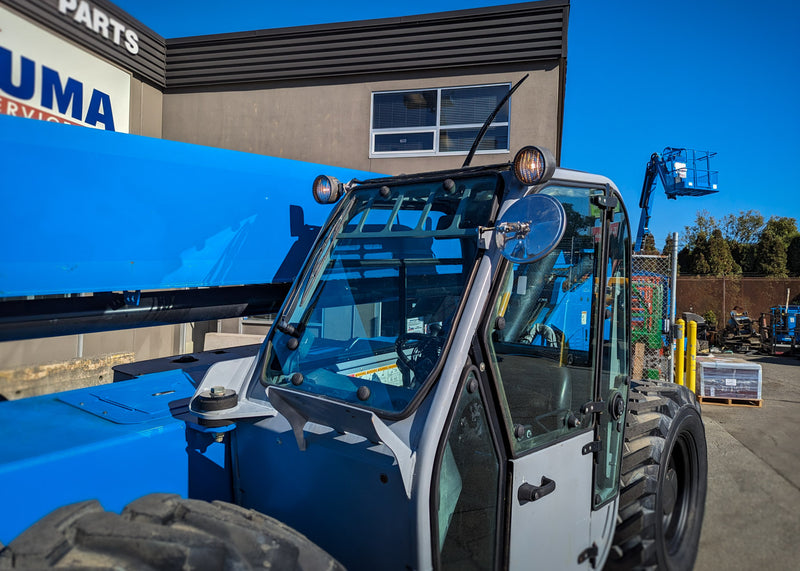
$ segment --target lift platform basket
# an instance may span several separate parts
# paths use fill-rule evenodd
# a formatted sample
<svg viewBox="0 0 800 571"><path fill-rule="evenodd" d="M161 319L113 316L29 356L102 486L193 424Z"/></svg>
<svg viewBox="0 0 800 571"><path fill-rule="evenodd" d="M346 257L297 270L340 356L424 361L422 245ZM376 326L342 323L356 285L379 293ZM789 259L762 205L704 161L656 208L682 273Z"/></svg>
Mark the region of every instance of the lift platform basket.
<svg viewBox="0 0 800 571"><path fill-rule="evenodd" d="M673 148L667 147L662 154L667 173L663 181L668 198L674 198L678 196L702 196L718 192L718 171L711 170L711 159L718 153L691 149Z"/></svg>

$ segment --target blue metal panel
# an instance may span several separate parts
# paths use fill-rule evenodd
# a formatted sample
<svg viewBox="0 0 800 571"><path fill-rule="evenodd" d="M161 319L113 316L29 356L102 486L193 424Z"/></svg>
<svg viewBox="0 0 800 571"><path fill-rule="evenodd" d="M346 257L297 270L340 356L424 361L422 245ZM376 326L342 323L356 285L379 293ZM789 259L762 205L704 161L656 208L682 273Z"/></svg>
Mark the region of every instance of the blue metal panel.
<svg viewBox="0 0 800 571"><path fill-rule="evenodd" d="M133 424L172 417L173 409L185 408L187 399L191 398L194 392L193 384L187 382L185 376L176 374L173 370L150 375L136 383L129 383L118 385L105 385L64 393L58 396L58 400L118 424Z"/></svg>
<svg viewBox="0 0 800 571"><path fill-rule="evenodd" d="M401 569L414 567L414 505L406 496L397 463L390 453L381 453L374 444L331 431L322 434L306 429L307 451L300 451L289 424L280 416L258 422L239 422L233 436L232 453L239 463L235 469L239 505L265 513L298 530L335 557L348 569ZM313 514L329 514L318 518Z"/></svg>
<svg viewBox="0 0 800 571"><path fill-rule="evenodd" d="M74 396L88 401L95 388L0 403L0 433L5 434L0 450L0 488L6 490L0 511L0 542L7 543L28 526L57 507L73 502L96 498L109 510L118 511L135 498L154 492L170 492L185 496L208 476L218 489L198 491L203 496L230 497L230 488L223 444L214 443L212 434L200 434L186 429L185 417L189 399L181 396L193 392L192 380L182 371L172 371L106 386L103 394L119 408L135 408L142 398L133 394L150 394L172 390L175 398L158 400L160 406L149 406L149 414L141 416L138 422L123 424L110 421L102 414L93 414L64 402Z"/></svg>
<svg viewBox="0 0 800 571"><path fill-rule="evenodd" d="M306 225L322 225L331 208L319 205L312 199L311 186L316 174L330 174L342 180L373 177L371 173L175 142L0 115L0 147L4 168L0 183L0 244L0 297L44 294L136 290L266 283L274 280L294 242L312 240L315 233L297 238L290 236L289 216L290 204L302 207ZM282 280L294 277L284 268ZM296 267L302 260L289 260Z"/></svg>

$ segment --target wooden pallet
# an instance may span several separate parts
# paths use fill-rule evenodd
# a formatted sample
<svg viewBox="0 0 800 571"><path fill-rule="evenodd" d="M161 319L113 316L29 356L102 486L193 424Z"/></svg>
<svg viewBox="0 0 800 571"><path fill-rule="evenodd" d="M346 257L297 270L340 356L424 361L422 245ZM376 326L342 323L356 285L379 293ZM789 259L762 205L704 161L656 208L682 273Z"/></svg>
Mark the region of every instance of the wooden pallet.
<svg viewBox="0 0 800 571"><path fill-rule="evenodd" d="M713 397L699 396L698 394L697 399L700 403L705 404L728 406L755 407L763 407L763 399L744 399L720 397Z"/></svg>

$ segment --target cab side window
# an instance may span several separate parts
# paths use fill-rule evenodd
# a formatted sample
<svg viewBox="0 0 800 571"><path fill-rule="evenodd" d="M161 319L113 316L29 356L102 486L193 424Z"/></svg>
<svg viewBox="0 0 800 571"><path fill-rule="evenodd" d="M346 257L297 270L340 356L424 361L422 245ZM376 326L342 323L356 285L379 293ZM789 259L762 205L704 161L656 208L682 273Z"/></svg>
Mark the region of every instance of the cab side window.
<svg viewBox="0 0 800 571"><path fill-rule="evenodd" d="M464 383L448 435L439 469L434 519L438 524L437 534L438 538L439 568L445 570L490 570L496 568L500 473L500 459L494 445L487 413L477 386L478 381L474 371L470 371Z"/></svg>
<svg viewBox="0 0 800 571"><path fill-rule="evenodd" d="M592 418L580 414L581 406L593 400L592 368L594 351L593 301L598 294L597 274L602 220L600 213L591 203L591 196L603 193L599 190L555 186L546 188L543 192L552 195L562 203L567 214L567 227L564 237L555 250L535 263L509 265L503 284L495 302L487 342L494 374L499 380L499 390L506 422L516 454L550 443L588 426Z"/></svg>

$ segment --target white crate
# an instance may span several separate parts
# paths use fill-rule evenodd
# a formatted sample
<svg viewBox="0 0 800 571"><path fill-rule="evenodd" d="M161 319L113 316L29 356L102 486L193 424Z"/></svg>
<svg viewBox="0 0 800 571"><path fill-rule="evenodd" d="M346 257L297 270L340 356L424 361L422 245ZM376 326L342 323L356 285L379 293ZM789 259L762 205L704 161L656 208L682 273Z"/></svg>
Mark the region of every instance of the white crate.
<svg viewBox="0 0 800 571"><path fill-rule="evenodd" d="M762 372L760 364L734 358L697 358L697 370L699 386L698 396L707 397L739 399L762 399Z"/></svg>

